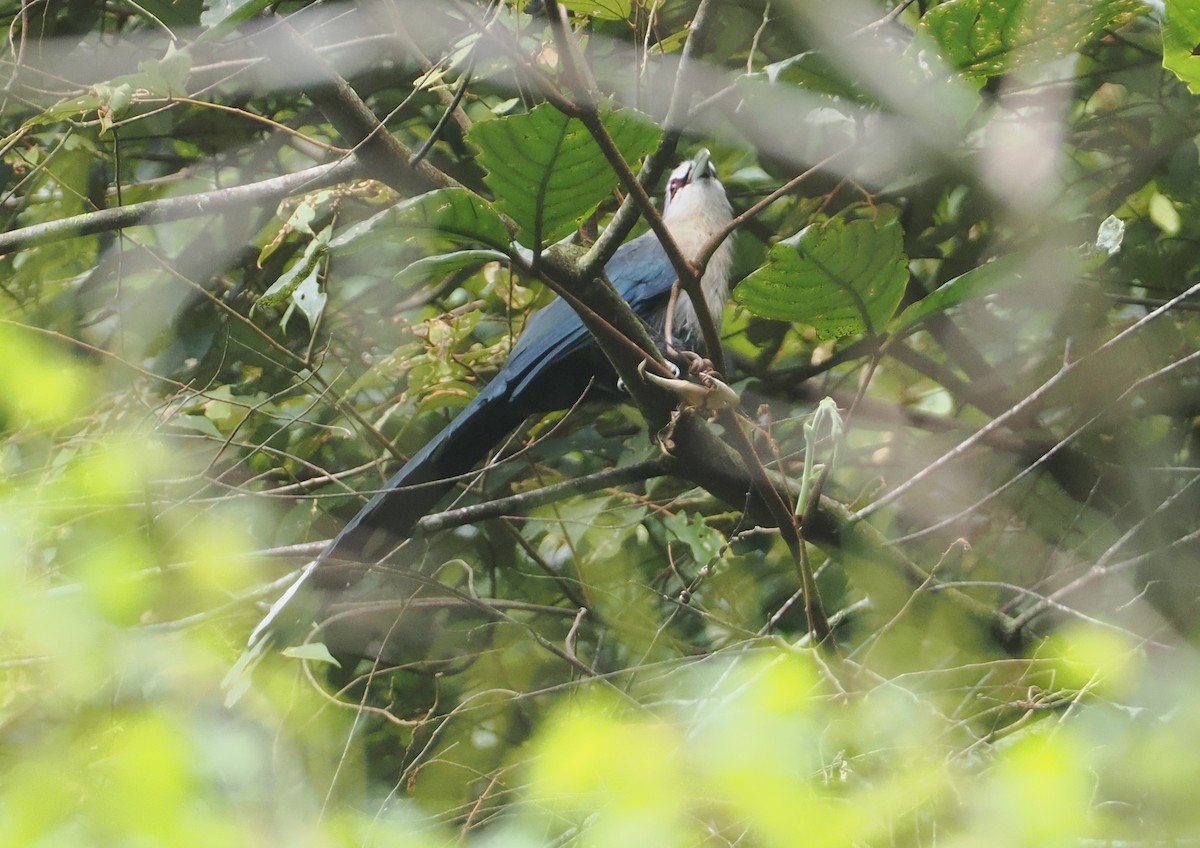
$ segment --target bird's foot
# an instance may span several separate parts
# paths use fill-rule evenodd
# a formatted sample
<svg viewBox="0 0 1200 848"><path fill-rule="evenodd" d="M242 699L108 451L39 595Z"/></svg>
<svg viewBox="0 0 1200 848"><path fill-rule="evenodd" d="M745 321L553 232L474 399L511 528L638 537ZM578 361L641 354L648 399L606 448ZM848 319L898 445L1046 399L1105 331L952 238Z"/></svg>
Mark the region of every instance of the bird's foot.
<svg viewBox="0 0 1200 848"><path fill-rule="evenodd" d="M675 357L686 364L688 373L694 375L707 374L705 373L717 374L714 364L708 359L693 351L676 351Z"/></svg>
<svg viewBox="0 0 1200 848"><path fill-rule="evenodd" d="M675 378L665 378L647 372L644 363L638 369L643 379L674 394L678 398L680 407L706 411L712 411L737 405L741 400L735 391L716 376L716 372L711 369L696 374L697 382Z"/></svg>
<svg viewBox="0 0 1200 848"><path fill-rule="evenodd" d="M675 377L679 377L681 372L679 366L669 360L665 363ZM616 385L618 391L624 394L629 394L628 389L622 378L618 378ZM646 364L644 361L638 368L640 374L645 378L645 368Z"/></svg>

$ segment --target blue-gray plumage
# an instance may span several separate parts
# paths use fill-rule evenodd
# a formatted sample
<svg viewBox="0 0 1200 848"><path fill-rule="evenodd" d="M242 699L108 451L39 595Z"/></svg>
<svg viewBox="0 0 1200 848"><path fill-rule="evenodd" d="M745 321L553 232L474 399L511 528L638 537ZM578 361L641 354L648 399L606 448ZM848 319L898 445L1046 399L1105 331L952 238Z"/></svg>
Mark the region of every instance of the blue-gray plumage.
<svg viewBox="0 0 1200 848"><path fill-rule="evenodd" d="M383 487L304 570L251 636L252 643L267 627L305 579L322 562L333 557L360 560L381 554L374 543L377 536L393 541L407 537L415 523L435 506L452 486L455 478L473 469L530 415L568 408L590 389L615 390L616 375L581 320L565 301L556 300L531 318L503 368L439 434L417 453ZM670 175L662 219L684 257L692 261L714 233L732 220L731 208L705 149L692 160L682 164ZM662 338L669 293L677 276L657 237L651 231L622 246L604 268L615 289L647 325L653 337ZM705 305L718 327L727 297L732 247L727 239L710 259L702 281ZM678 297L671 328L675 343L682 348L699 344L700 332L690 299Z"/></svg>

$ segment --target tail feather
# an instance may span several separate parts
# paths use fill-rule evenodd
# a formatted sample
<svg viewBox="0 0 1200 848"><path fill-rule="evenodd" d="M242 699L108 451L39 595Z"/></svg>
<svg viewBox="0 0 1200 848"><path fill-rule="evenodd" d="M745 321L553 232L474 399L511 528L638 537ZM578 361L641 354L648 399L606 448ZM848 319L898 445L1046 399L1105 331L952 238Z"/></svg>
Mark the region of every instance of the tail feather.
<svg viewBox="0 0 1200 848"><path fill-rule="evenodd" d="M518 426L522 419L515 417L506 393L485 389L435 437L396 472L331 542L318 558L321 562L331 558L352 559L367 558L386 549L387 544L406 537L418 521L431 510L453 486L457 477L475 468L495 446Z"/></svg>
<svg viewBox="0 0 1200 848"><path fill-rule="evenodd" d="M492 448L513 431L524 418L511 404L505 381L494 380L435 437L406 463L335 537L317 558L307 563L294 581L273 605L251 634L248 643L252 652L261 655L285 609L306 582L332 589L336 579L321 579L327 560L338 559L367 562L378 557L397 541L408 536L418 520L430 511L453 486L456 478L477 466Z"/></svg>

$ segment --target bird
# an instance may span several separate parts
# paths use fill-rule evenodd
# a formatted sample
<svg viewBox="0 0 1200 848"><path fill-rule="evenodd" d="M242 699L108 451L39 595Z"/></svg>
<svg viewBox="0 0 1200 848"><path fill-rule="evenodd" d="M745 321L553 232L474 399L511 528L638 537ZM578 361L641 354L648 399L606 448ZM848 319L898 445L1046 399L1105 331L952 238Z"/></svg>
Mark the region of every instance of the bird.
<svg viewBox="0 0 1200 848"><path fill-rule="evenodd" d="M530 416L570 408L587 393L617 394L617 375L580 318L566 301L558 298L531 317L503 367L441 431L399 469L304 569L251 634L251 645L268 630L278 614L314 570L331 559L369 561L374 541L407 539L414 525L446 495L458 477L472 470ZM668 178L661 220L685 259L692 263L709 240L732 222L732 208L707 149L701 149L693 158L678 165ZM665 249L651 230L622 245L605 266L605 273L615 289L647 327L652 338L665 342L667 306L677 275ZM728 296L734 254L731 240L726 238L711 256L701 280L704 305L718 329ZM695 350L702 342L699 320L689 296L675 299L670 341L681 350Z"/></svg>

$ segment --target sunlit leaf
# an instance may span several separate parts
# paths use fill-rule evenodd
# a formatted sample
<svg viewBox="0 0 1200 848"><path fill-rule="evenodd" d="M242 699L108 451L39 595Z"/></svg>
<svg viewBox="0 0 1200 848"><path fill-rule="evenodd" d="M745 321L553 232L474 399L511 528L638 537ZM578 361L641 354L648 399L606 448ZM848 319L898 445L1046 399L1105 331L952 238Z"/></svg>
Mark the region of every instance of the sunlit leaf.
<svg viewBox="0 0 1200 848"><path fill-rule="evenodd" d="M1200 6L1190 0L1167 0L1165 20L1162 27L1163 51L1163 66L1174 73L1185 83L1193 94L1200 94L1200 56L1196 53L1200 44Z"/></svg>
<svg viewBox="0 0 1200 848"><path fill-rule="evenodd" d="M1182 221L1179 213L1171 199L1156 191L1151 197L1148 208L1148 214L1151 220L1168 236L1175 236L1180 232Z"/></svg>
<svg viewBox="0 0 1200 848"><path fill-rule="evenodd" d="M987 77L999 75L1019 65L1024 69L1037 62L1055 61L1101 33L1106 28L1119 25L1146 8L1133 0L950 0L933 8L921 18L919 30L933 38L950 64L972 76Z"/></svg>
<svg viewBox="0 0 1200 848"><path fill-rule="evenodd" d="M294 659L299 659L317 662L328 663L340 668L341 664L330 652L325 644L318 642L308 642L303 644L286 648L281 651L284 655Z"/></svg>
<svg viewBox="0 0 1200 848"><path fill-rule="evenodd" d="M1119 218L1111 214L1101 224L1098 231L1095 247L1098 252L1110 257L1114 255L1120 250L1124 240L1125 230L1125 223Z"/></svg>
<svg viewBox="0 0 1200 848"><path fill-rule="evenodd" d="M87 376L79 363L71 360L63 351L55 349L31 333L16 326L0 324L0 362L9 363L9 367L0 368L0 413L22 423L32 423L39 426L62 424L80 414L89 394Z"/></svg>

